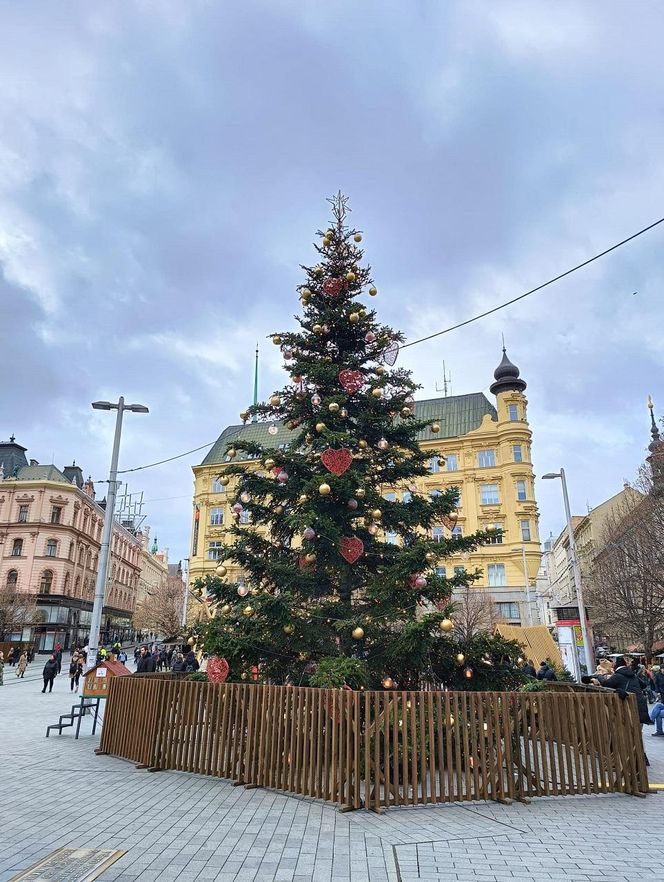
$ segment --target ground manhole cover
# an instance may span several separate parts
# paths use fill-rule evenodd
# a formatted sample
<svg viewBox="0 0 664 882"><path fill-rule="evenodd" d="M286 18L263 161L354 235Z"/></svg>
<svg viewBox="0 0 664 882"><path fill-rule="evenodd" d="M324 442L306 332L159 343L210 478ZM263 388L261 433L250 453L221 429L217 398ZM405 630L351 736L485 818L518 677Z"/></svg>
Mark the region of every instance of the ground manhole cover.
<svg viewBox="0 0 664 882"><path fill-rule="evenodd" d="M84 848L61 848L12 878L9 882L90 882L95 879L116 861L127 852L120 850Z"/></svg>

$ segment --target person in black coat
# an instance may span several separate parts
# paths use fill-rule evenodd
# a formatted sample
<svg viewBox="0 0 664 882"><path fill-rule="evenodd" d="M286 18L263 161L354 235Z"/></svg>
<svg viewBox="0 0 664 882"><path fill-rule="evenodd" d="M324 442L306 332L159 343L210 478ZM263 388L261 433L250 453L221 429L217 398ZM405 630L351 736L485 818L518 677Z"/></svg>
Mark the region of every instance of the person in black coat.
<svg viewBox="0 0 664 882"><path fill-rule="evenodd" d="M54 680L58 672L58 664L55 655L51 655L47 661L43 669L43 677L44 687L41 693L45 693L48 685L48 693L52 692Z"/></svg>
<svg viewBox="0 0 664 882"><path fill-rule="evenodd" d="M153 673L156 667L154 657L149 652L147 646L141 646L136 669L136 673L140 674L145 673Z"/></svg>
<svg viewBox="0 0 664 882"><path fill-rule="evenodd" d="M636 698L639 716L640 724L651 724L647 700L636 672L630 659L617 657L615 661L615 670L612 675L604 677L582 677L583 683L592 681L606 688L615 689L624 699L629 694L634 694Z"/></svg>
<svg viewBox="0 0 664 882"><path fill-rule="evenodd" d="M530 661L526 661L521 670L525 675L532 677L536 677L536 672L533 666Z"/></svg>
<svg viewBox="0 0 664 882"><path fill-rule="evenodd" d="M662 673L660 666L652 666L653 676L652 676L654 687L654 691L660 695L660 701L664 702L664 673Z"/></svg>
<svg viewBox="0 0 664 882"><path fill-rule="evenodd" d="M190 672L194 672L199 670L199 664L193 651L193 649L190 649L184 659L185 671Z"/></svg>

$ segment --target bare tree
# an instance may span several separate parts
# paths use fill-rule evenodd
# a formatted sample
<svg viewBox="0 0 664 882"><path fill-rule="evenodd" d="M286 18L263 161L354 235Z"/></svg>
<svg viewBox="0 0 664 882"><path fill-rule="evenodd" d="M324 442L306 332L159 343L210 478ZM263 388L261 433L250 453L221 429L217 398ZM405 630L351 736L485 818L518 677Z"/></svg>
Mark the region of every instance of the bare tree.
<svg viewBox="0 0 664 882"><path fill-rule="evenodd" d="M467 585L453 598L456 605L454 610L455 634L463 640L468 640L480 633L492 633L500 618L494 601L490 593L483 588Z"/></svg>
<svg viewBox="0 0 664 882"><path fill-rule="evenodd" d="M145 630L168 636L172 636L178 634L181 628L184 597L184 584L180 575L170 575L159 585L147 589L145 598L137 605L133 619L134 627L139 630Z"/></svg>
<svg viewBox="0 0 664 882"><path fill-rule="evenodd" d="M0 589L0 638L18 632L35 623L37 618L36 607L36 596L26 592L19 592L14 585L2 585Z"/></svg>
<svg viewBox="0 0 664 882"><path fill-rule="evenodd" d="M596 630L612 635L617 640L633 642L650 658L654 644L664 637L664 496L653 487L649 471L645 467L640 474L638 483L644 494L629 495L606 524L593 557L588 582L588 599L592 607Z"/></svg>

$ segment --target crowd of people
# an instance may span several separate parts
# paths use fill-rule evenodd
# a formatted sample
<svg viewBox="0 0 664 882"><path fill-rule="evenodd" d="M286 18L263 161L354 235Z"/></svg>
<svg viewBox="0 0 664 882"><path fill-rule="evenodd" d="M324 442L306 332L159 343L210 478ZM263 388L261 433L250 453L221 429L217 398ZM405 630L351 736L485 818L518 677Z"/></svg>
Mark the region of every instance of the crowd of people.
<svg viewBox="0 0 664 882"><path fill-rule="evenodd" d="M199 661L192 647L187 647L185 651L176 645L159 647L155 645L150 649L146 644L135 649L134 658L136 665L136 673L150 673L168 671L172 671L176 673L192 673L197 671L206 672L208 657L205 653Z"/></svg>

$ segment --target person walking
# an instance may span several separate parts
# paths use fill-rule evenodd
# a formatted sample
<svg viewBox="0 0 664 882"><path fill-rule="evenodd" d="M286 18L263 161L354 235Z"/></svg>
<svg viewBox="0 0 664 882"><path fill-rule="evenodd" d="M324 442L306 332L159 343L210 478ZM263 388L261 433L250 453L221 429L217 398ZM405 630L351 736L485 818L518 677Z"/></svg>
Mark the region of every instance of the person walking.
<svg viewBox="0 0 664 882"><path fill-rule="evenodd" d="M43 677L44 687L41 693L45 693L48 685L48 693L52 692L54 680L58 672L58 665L56 657L53 653L47 661L43 669Z"/></svg>
<svg viewBox="0 0 664 882"><path fill-rule="evenodd" d="M5 664L4 655L3 651L0 651L0 686L2 686L4 682L3 677L4 668Z"/></svg>
<svg viewBox="0 0 664 882"><path fill-rule="evenodd" d="M70 689L73 692L75 688L78 688L81 674L83 669L80 657L76 654L74 654L69 667Z"/></svg>
<svg viewBox="0 0 664 882"><path fill-rule="evenodd" d="M27 669L28 661L27 652L23 651L20 656L17 666L16 674L17 678L24 678L25 670Z"/></svg>
<svg viewBox="0 0 664 882"><path fill-rule="evenodd" d="M56 644L54 656L57 666L57 674L61 674L62 658L63 653L61 644Z"/></svg>

